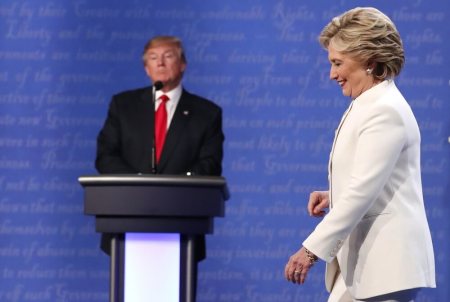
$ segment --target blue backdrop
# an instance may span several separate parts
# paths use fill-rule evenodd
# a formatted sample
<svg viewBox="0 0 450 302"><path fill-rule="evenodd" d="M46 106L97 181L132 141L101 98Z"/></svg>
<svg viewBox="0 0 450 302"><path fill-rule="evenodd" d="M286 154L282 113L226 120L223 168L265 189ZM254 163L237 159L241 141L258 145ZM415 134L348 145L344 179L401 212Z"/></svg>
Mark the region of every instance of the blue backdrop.
<svg viewBox="0 0 450 302"><path fill-rule="evenodd" d="M95 138L104 120L111 95L122 90L148 85L141 61L142 46L154 34L180 35L185 44L188 60L184 83L188 90L214 100L224 108L225 153L224 170L232 196L226 206L226 217L216 220L215 235L207 237L208 258L200 264L198 301L326 301L323 280L323 262L314 267L305 286L297 286L284 281L283 269L287 260L319 221L306 215L306 203L310 190L326 188L326 167L334 130L349 100L342 96L339 86L328 79L329 67L326 53L316 41L319 33L332 17L357 5L375 5L391 17L401 33L406 48L406 67L396 82L415 112L422 134L422 170L425 200L435 248L438 289L422 291L417 301L449 301L449 186L450 109L449 100L449 2L445 0L427 1L297 1L293 0L261 1L174 0L32 1L2 0L0 7L0 301L49 301L53 302L108 301L108 258L98 250L99 235L94 232L94 218L83 216L83 192L77 181L78 176L94 174Z"/></svg>

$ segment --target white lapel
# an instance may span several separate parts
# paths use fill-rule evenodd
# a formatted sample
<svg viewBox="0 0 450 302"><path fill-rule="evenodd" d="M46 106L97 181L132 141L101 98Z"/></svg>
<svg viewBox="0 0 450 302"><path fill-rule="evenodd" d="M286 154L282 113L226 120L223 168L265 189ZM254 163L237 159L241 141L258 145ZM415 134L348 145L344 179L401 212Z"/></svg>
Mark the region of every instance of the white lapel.
<svg viewBox="0 0 450 302"><path fill-rule="evenodd" d="M332 207L332 176L331 178L332 172L332 160L335 146L339 132L347 117L347 116L351 110L354 102L354 100L352 100L352 101L347 109L344 113L338 126L335 132L335 134L330 154L328 166L329 184L330 206L329 204L330 210Z"/></svg>

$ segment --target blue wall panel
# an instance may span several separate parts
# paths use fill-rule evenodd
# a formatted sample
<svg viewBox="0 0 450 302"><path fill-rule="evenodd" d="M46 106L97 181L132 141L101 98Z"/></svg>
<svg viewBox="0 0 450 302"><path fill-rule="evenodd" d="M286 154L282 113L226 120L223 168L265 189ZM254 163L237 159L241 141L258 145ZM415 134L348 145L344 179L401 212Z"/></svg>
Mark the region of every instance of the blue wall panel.
<svg viewBox="0 0 450 302"><path fill-rule="evenodd" d="M105 117L111 95L122 90L148 85L140 57L144 43L155 34L179 35L184 42L188 58L188 66L184 82L186 89L216 101L224 110L225 149L224 170L232 196L227 205L225 218L216 219L215 236L207 236L208 258L200 264L198 301L326 301L323 280L323 262L314 267L305 286L298 286L285 282L282 270L287 260L318 222L306 214L306 203L310 190L326 188L326 167L334 130L349 101L341 95L340 88L328 79L329 66L326 52L320 48L316 37L330 18L357 5L375 5L391 17L402 35L406 52L406 67L396 82L415 111L422 133L422 158L424 193L435 248L438 289L422 291L418 301L449 301L449 207L446 196L450 195L448 137L450 133L448 1L343 1L328 2L283 0L275 1L175 1L132 0L128 1L20 1L4 0L0 5L0 301L45 301L60 302L108 300L108 258L98 250L99 235L94 232L93 218L83 216L83 194L76 177L94 173L95 139Z"/></svg>

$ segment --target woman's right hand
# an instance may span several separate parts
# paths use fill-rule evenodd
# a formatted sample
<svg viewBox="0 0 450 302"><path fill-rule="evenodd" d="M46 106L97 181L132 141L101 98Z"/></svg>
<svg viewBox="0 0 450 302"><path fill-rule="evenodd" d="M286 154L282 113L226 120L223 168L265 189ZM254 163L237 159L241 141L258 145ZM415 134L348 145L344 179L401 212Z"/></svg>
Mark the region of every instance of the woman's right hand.
<svg viewBox="0 0 450 302"><path fill-rule="evenodd" d="M325 208L329 208L329 191L313 191L310 195L308 204L307 208L310 216L319 217L323 217L326 213Z"/></svg>

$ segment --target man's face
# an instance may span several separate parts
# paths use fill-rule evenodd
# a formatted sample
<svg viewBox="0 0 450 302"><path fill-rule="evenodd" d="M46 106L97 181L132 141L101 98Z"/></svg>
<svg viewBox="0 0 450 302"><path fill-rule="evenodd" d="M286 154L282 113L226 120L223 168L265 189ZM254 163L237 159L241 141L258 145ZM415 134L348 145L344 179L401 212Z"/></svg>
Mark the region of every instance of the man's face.
<svg viewBox="0 0 450 302"><path fill-rule="evenodd" d="M180 51L175 45L169 44L160 44L148 49L145 55L145 70L147 74L151 79L153 83L160 81L164 84L163 91L169 91L176 87L180 82L184 71L187 65L182 61Z"/></svg>

